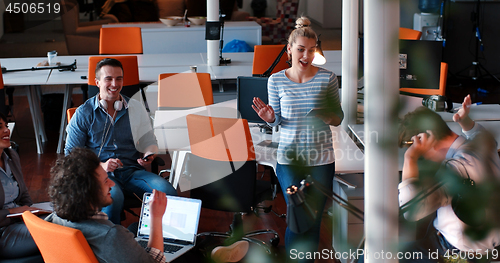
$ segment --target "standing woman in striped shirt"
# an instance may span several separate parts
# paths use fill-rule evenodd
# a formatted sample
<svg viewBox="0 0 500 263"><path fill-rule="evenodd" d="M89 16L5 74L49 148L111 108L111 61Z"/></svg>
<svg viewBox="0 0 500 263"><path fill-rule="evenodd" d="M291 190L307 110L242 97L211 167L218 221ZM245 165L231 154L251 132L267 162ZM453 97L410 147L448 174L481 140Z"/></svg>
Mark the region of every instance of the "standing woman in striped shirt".
<svg viewBox="0 0 500 263"><path fill-rule="evenodd" d="M254 98L252 107L265 122L274 127L281 124L280 138L277 157L278 164L276 170L277 176L284 194L289 186L298 185L307 175L311 175L315 181L328 189L332 189L332 182L335 170L335 159L330 125L338 126L343 118L343 112L340 105L337 77L333 72L311 65L317 46L317 36L310 26L311 22L306 17L299 17L296 22L296 27L289 36L287 48L288 56L292 66L274 74L268 79L268 88L269 104L267 105L259 98ZM317 212L317 219L312 227L304 233L294 233L287 227L285 239L285 244L289 259L299 259L307 254L316 252L318 248L322 215L327 198L312 186L305 190L308 197L308 204L312 204ZM303 262L314 262L314 259L305 260L297 260ZM319 109L313 113L308 112L313 109ZM287 204L289 199L285 197Z"/></svg>

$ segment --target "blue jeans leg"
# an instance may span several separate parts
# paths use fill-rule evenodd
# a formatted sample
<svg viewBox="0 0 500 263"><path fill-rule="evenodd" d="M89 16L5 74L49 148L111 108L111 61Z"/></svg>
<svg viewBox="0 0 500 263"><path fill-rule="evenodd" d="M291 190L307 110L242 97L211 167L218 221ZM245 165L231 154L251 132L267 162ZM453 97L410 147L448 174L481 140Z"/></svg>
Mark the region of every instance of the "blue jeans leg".
<svg viewBox="0 0 500 263"><path fill-rule="evenodd" d="M133 195L133 193L142 198L145 192L152 192L152 188L163 192L167 194L176 196L177 192L167 180L157 175L142 169L135 167L125 167L127 168L118 169L111 173L109 177L117 184L113 187L112 186L111 195L113 199L113 204L102 209L108 216L110 221L116 224L120 224L121 220L121 211L123 210L123 206L125 195Z"/></svg>
<svg viewBox="0 0 500 263"><path fill-rule="evenodd" d="M168 195L177 196L177 192L169 182L165 179L157 175L152 173L145 170L136 170L130 174L130 178L128 182L125 186L126 190L134 193L142 198L145 192L152 192L152 188L158 190L167 194Z"/></svg>
<svg viewBox="0 0 500 263"><path fill-rule="evenodd" d="M285 245L289 260L298 260L295 262L314 262L314 259L305 259L301 253L312 253L317 251L319 243L321 221L323 212L327 197L312 186L305 190L306 198L308 204L313 205L313 209L317 210L317 217L311 229L301 234L295 233L287 227L285 235ZM292 185L300 186L300 181L310 174L317 183L328 189L332 189L332 182L336 166L332 163L327 165L307 167L300 167L289 165L277 165L277 176L284 194L287 188ZM288 198L285 193L285 200L288 205Z"/></svg>

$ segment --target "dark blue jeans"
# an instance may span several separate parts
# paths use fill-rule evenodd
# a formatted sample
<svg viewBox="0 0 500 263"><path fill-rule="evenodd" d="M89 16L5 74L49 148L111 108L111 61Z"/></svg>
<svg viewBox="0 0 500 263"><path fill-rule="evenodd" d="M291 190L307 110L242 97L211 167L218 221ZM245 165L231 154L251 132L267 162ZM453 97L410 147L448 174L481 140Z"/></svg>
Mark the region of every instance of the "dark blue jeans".
<svg viewBox="0 0 500 263"><path fill-rule="evenodd" d="M295 233L287 227L285 235L285 245L287 253L287 257L288 261L299 262L314 262L314 260L308 260L302 257L308 252L312 253L317 251L319 243L321 222L323 212L327 197L312 186L305 190L308 204L314 205L313 209L317 209L317 218L312 227L306 232L301 234ZM300 186L300 181L304 179L307 175L311 175L316 182L327 189L332 189L333 179L335 171L335 163L319 166L299 167L291 165L285 165L277 164L276 173L284 195L287 206L289 201L285 190L292 185Z"/></svg>
<svg viewBox="0 0 500 263"><path fill-rule="evenodd" d="M152 188L163 192L169 195L177 196L177 192L167 180L157 175L142 169L135 167L126 167L124 168L115 170L113 173L108 173L110 178L117 184L113 187L112 186L111 195L113 199L113 204L103 208L102 211L108 215L110 221L116 224L120 224L120 215L123 208L124 198L124 194L131 195L135 194L142 199L145 192L152 192Z"/></svg>

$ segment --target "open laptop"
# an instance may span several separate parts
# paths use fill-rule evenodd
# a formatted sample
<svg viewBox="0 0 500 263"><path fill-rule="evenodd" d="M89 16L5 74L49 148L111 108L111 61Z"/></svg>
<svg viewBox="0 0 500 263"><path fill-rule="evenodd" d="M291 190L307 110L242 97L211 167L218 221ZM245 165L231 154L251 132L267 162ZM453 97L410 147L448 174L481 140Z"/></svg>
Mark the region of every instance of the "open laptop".
<svg viewBox="0 0 500 263"><path fill-rule="evenodd" d="M199 224L201 208L201 200L174 196L167 196L167 206L162 219L164 246L164 253L167 262L172 261L185 253L194 247ZM136 240L144 247L146 247L151 230L150 221L150 209L149 202L152 197L152 193L145 193L143 199L139 224Z"/></svg>

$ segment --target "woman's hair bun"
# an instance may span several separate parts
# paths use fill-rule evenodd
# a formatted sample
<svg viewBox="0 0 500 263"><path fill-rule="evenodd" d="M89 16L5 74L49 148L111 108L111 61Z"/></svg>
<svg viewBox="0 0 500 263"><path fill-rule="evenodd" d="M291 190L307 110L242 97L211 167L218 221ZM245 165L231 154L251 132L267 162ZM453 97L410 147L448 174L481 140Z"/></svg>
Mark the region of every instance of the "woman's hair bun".
<svg viewBox="0 0 500 263"><path fill-rule="evenodd" d="M311 23L311 21L306 17L299 17L296 21L296 25L295 27L296 29L305 27L309 27Z"/></svg>

